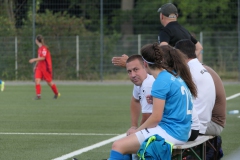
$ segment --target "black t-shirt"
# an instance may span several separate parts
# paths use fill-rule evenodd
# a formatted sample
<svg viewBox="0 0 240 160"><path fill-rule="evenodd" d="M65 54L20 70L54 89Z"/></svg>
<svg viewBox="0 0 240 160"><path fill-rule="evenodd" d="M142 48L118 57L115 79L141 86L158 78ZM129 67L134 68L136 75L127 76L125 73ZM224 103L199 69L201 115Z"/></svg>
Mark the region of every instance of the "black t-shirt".
<svg viewBox="0 0 240 160"><path fill-rule="evenodd" d="M177 41L184 39L190 39L195 45L198 42L189 32L176 21L172 21L174 22L170 22L161 30L159 35L158 38L159 43L163 42L167 42L170 45L174 47Z"/></svg>

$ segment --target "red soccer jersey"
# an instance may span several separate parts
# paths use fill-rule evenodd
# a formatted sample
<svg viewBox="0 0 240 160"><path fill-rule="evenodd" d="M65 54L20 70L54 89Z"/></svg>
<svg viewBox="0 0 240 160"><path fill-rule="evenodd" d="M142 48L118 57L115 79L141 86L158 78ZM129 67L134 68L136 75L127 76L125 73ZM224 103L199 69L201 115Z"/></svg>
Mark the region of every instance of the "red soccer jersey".
<svg viewBox="0 0 240 160"><path fill-rule="evenodd" d="M51 73L52 73L52 65L51 56L50 52L47 47L42 45L43 46L39 47L38 52L38 58L43 57L45 57L45 60L39 61L37 65L37 69L39 69L43 71L47 71Z"/></svg>

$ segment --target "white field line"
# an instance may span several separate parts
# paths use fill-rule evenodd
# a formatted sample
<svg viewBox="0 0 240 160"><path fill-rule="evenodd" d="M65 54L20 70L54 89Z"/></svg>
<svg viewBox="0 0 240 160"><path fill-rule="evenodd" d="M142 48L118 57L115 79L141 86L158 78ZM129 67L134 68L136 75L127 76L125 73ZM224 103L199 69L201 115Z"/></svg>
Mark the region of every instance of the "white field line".
<svg viewBox="0 0 240 160"><path fill-rule="evenodd" d="M105 134L89 133L17 133L11 132L13 133L7 132L0 132L0 135L53 135L68 136L93 136L91 135L96 136L94 135L99 136L109 136L107 135L113 136L118 135L120 134Z"/></svg>
<svg viewBox="0 0 240 160"><path fill-rule="evenodd" d="M64 160L80 154L84 152L87 152L88 151L102 146L115 141L126 136L125 132L124 134L119 135L107 140L105 140L103 141L90 146L77 150L70 153L54 159L52 160Z"/></svg>
<svg viewBox="0 0 240 160"><path fill-rule="evenodd" d="M237 97L240 96L240 93L236 93L238 94L235 94L226 98L226 100L229 100Z"/></svg>
<svg viewBox="0 0 240 160"><path fill-rule="evenodd" d="M70 153L54 159L52 160L65 160L74 156L79 155L84 152L86 152L90 150L94 149L98 147L100 147L107 144L119 139L127 135L125 134L123 134L112 138L98 143L90 146L88 147L83 148ZM235 94L226 98L226 100L229 100L237 97L240 96L240 93L236 93L238 94Z"/></svg>

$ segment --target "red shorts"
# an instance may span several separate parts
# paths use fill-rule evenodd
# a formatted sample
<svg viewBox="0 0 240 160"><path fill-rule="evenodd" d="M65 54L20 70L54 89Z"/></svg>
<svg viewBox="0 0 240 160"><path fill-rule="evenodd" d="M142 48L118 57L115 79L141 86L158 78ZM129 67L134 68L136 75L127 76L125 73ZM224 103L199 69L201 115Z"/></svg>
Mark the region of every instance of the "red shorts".
<svg viewBox="0 0 240 160"><path fill-rule="evenodd" d="M46 71L42 71L38 69L36 70L35 71L35 79L43 79L47 82L51 82L52 80L52 74L50 72Z"/></svg>

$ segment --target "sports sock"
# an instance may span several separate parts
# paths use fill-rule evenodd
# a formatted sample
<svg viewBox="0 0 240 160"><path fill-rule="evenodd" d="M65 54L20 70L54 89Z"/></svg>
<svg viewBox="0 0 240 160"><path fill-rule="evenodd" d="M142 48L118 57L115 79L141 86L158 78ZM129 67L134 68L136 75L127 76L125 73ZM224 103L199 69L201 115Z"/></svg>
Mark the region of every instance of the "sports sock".
<svg viewBox="0 0 240 160"><path fill-rule="evenodd" d="M111 149L110 156L109 160L124 160L124 155L117 151L113 150L112 151Z"/></svg>
<svg viewBox="0 0 240 160"><path fill-rule="evenodd" d="M41 95L41 85L40 84L36 84L35 88L36 90L36 95L40 97Z"/></svg>
<svg viewBox="0 0 240 160"><path fill-rule="evenodd" d="M125 155L124 156L124 160L132 160L132 154L127 154Z"/></svg>
<svg viewBox="0 0 240 160"><path fill-rule="evenodd" d="M51 88L55 95L58 95L58 90L55 84L54 83L51 87Z"/></svg>

